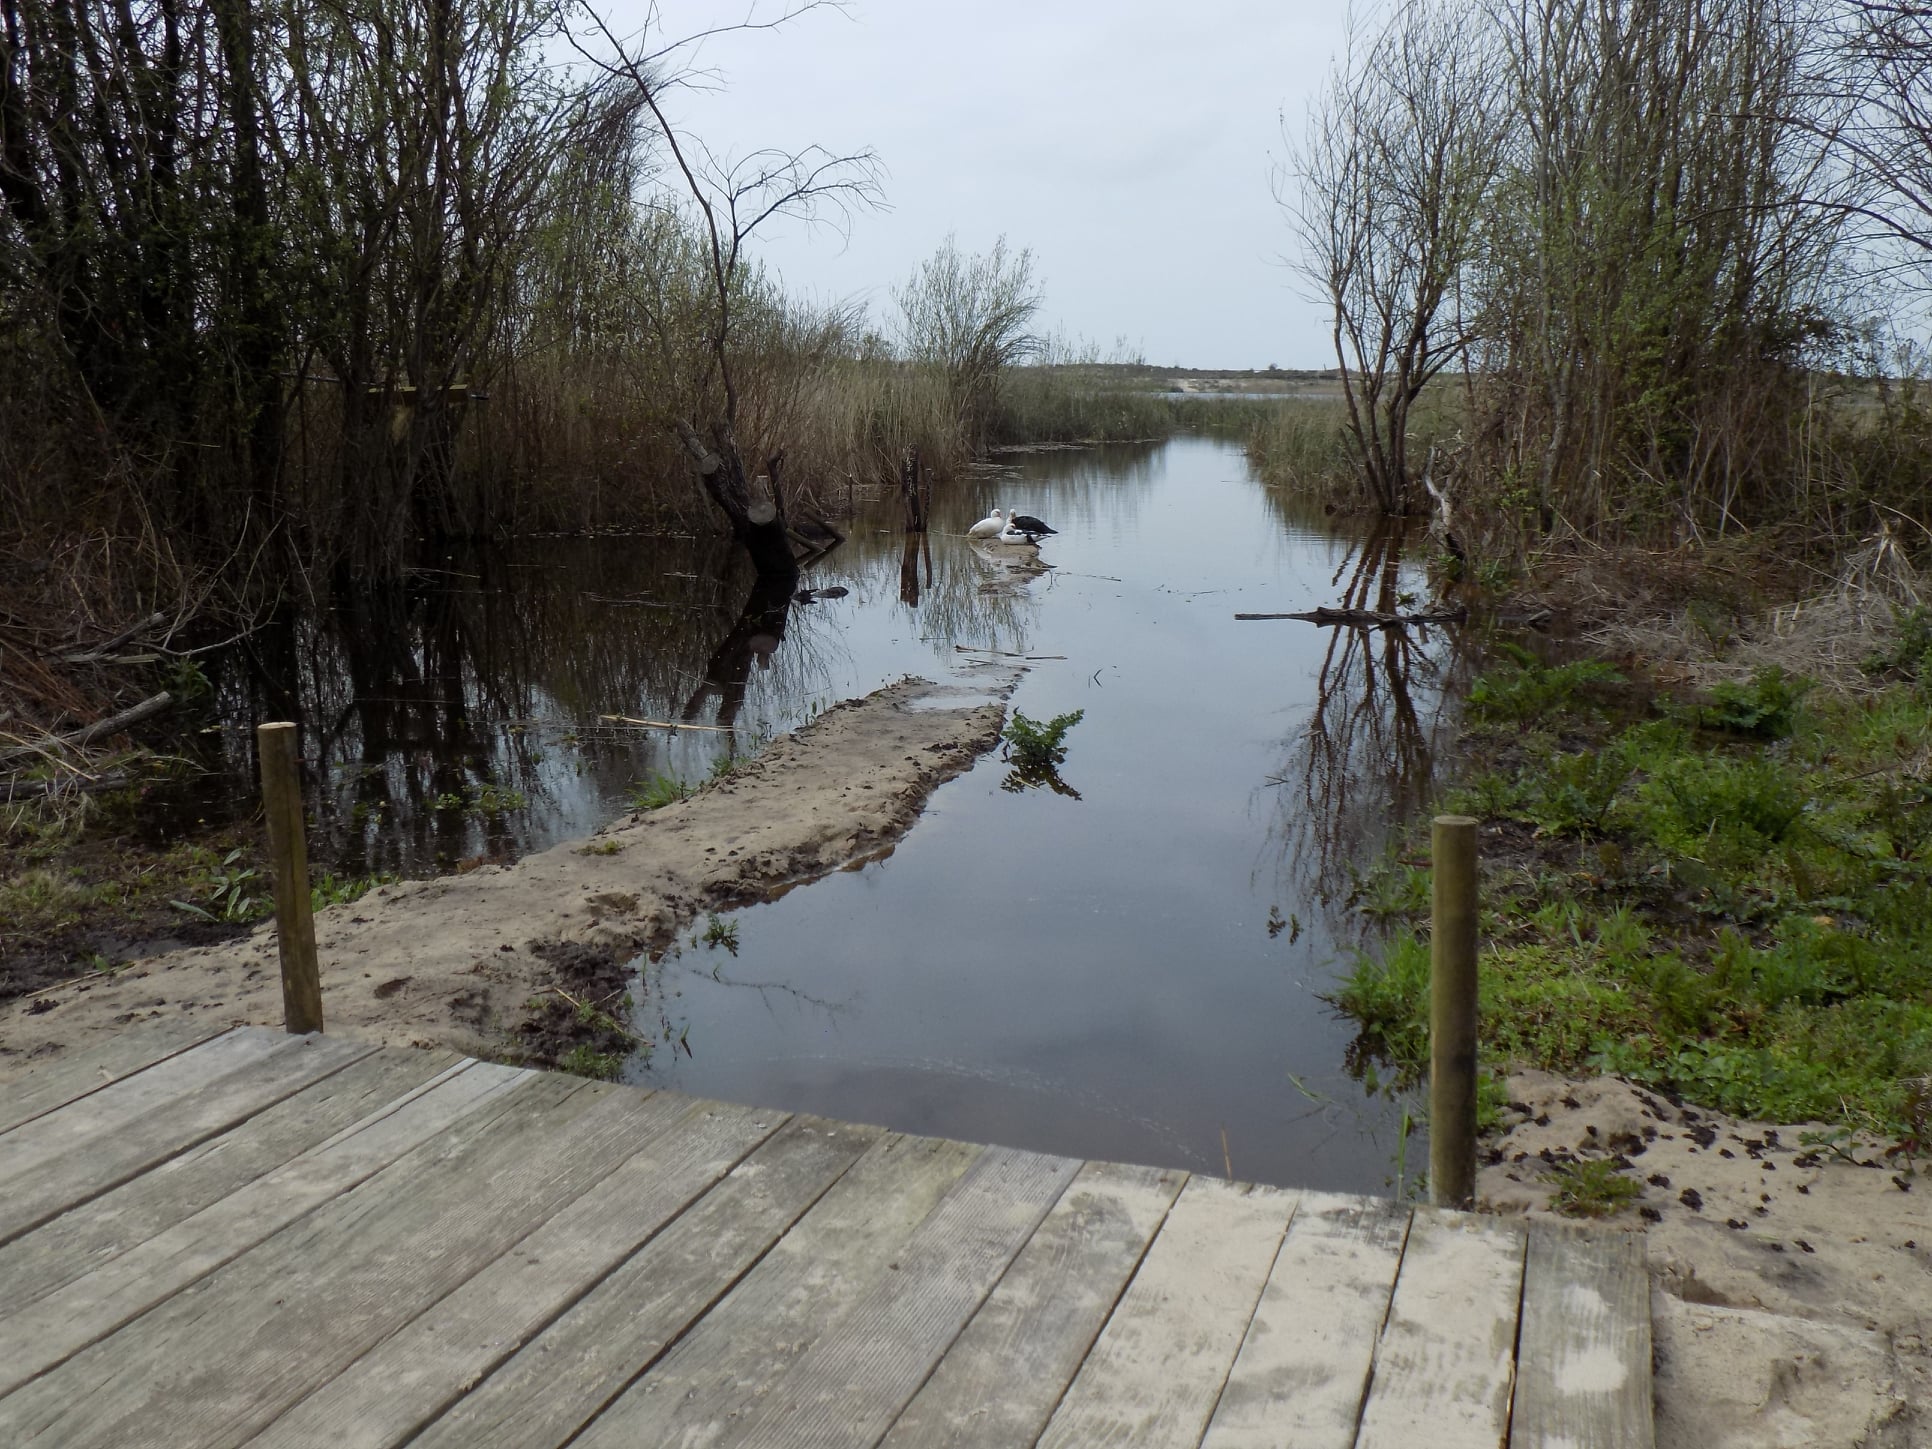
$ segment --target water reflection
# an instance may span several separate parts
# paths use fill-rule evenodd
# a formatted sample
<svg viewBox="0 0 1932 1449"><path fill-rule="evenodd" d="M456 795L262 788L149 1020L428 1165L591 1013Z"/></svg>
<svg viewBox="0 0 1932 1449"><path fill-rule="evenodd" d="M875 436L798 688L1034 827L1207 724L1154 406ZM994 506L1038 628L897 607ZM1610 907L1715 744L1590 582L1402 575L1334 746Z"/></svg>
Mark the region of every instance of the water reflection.
<svg viewBox="0 0 1932 1449"><path fill-rule="evenodd" d="M812 566L806 582L818 590L846 588L847 597L803 604L754 580L726 539L676 537L521 540L512 552L478 547L429 559L390 590L347 589L327 614L290 612L209 661L214 720L200 760L207 773L182 787L174 809L206 818L247 814L253 806L253 725L269 717L301 722L320 865L348 872L428 873L483 859L502 859L587 833L624 808L628 790L658 774L701 780L719 756L742 753L834 702L898 676L952 668L958 646L1025 651L1038 602L1024 585L1037 573L1007 551L966 550L955 537L1013 471L998 470L934 500L933 535L904 539L893 499L856 519L848 542ZM1150 478L1146 447L1090 457L1058 453L1026 484L1036 501L1044 480L1061 515L1100 521Z"/></svg>
<svg viewBox="0 0 1932 1449"><path fill-rule="evenodd" d="M1439 750L1452 735L1467 661L1461 630L1418 625L1402 628L1325 627L1312 709L1288 743L1283 765L1269 780L1276 802L1270 836L1280 868L1296 894L1333 911L1347 901L1359 869L1374 859L1395 823L1409 817L1429 799ZM1413 609L1418 578L1405 564L1406 531L1401 521L1382 521L1352 548L1332 577L1335 607L1394 613ZM1288 620L1284 627L1315 627Z"/></svg>
<svg viewBox="0 0 1932 1449"><path fill-rule="evenodd" d="M995 753L937 792L920 824L886 859L735 914L735 958L688 946L653 969L655 1007L678 1048L633 1065L638 1078L699 1093L981 1140L1341 1188L1392 1187L1405 1141L1401 1100L1366 1094L1346 1070L1349 1029L1322 1002L1353 933L1341 913L1323 910L1314 886L1372 850L1423 785L1442 728L1454 653L1439 632L1402 636L1235 622L1234 612L1390 601L1423 586L1394 533L1361 540L1320 516L1288 520L1231 447L1193 440L1156 450L1025 455L988 478L945 527L956 532L995 505L1044 516L1062 531L1038 552L977 546L938 531L920 548L894 537L889 573L848 567L860 608L842 618L843 647L870 652L896 631L946 651L1000 649L1034 660L1013 706L1039 722L1084 711L1066 739L1062 786L1012 790L1014 762Z"/></svg>
<svg viewBox="0 0 1932 1449"><path fill-rule="evenodd" d="M1349 1031L1321 1002L1351 938L1340 887L1423 790L1449 724L1458 645L1439 631L1319 630L1302 622L1236 623L1234 611L1393 604L1422 585L1396 533L1363 538L1255 483L1238 449L1204 439L1014 456L935 499L930 534L907 540L891 497L803 580L846 595L805 601L755 585L724 542L691 538L547 539L433 559L394 594L349 596L327 617L289 616L216 663L210 787L249 809L253 723L290 714L303 721L320 860L338 869L427 872L581 836L625 809L628 790L659 773L698 781L714 762L907 672L938 678L992 650L1033 661L1013 703L1039 721L1082 710L1058 783L1009 793L997 752L943 789L891 857L737 914L738 955L687 943L640 984L639 1030L660 1044L639 1074L699 1093L1016 1145L1343 1188L1387 1187L1401 1138L1399 1105L1364 1097L1343 1066ZM996 505L1042 516L1061 531L1040 550L970 545L963 530Z"/></svg>

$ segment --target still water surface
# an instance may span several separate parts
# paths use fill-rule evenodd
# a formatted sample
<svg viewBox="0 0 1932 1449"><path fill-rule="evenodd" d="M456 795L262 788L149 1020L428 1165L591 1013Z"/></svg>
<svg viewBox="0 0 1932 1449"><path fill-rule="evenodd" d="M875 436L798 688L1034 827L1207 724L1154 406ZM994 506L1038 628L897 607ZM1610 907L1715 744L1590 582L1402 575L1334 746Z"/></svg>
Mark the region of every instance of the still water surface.
<svg viewBox="0 0 1932 1449"><path fill-rule="evenodd" d="M1012 705L1038 720L1080 709L1060 776L1078 795L1005 789L1010 767L994 755L936 793L924 817L890 857L737 914L737 953L688 941L664 963L643 1025L690 1047L658 1046L637 1078L696 1092L957 1137L1335 1188L1386 1188L1396 1170L1401 1102L1369 1097L1342 1069L1351 1032L1321 1000L1345 954L1347 874L1415 798L1442 715L1443 640L1404 660L1401 641L1336 635L1299 622L1236 622L1234 613L1296 610L1338 601L1349 586L1420 588L1385 550L1295 516L1250 477L1240 451L1207 440L1177 440L1155 450L1036 455L956 499L939 525L954 534L995 504L1038 515L1062 530L1040 549L1051 570L1030 578L952 535L931 539L937 587L903 603L898 572L854 549L825 574L854 592L826 609L845 658L878 662L875 674L948 671L960 640L1037 656Z"/></svg>
<svg viewBox="0 0 1932 1449"><path fill-rule="evenodd" d="M970 660L958 646L1064 657L1033 662L1011 703L1037 720L1080 709L1060 774L1070 792L1004 789L1010 768L996 753L938 791L910 834L887 858L736 913L737 953L688 941L646 971L637 1024L657 1045L630 1065L632 1078L709 1095L944 1135L1337 1189L1388 1189L1399 1169L1401 1100L1367 1094L1343 1067L1351 1032L1324 1003L1350 946L1349 881L1421 795L1450 723L1457 640L1318 629L1301 621L1237 622L1233 614L1395 601L1423 585L1391 537L1364 538L1256 483L1238 446L1184 437L1164 444L1018 455L942 495L923 549L899 534L896 503L866 518L806 582L851 592L818 603L741 609L749 585L714 539L536 540L506 559L450 556L402 601L356 601L253 642L254 658L220 676L230 779L245 781L246 728L255 716L298 711L318 770L319 854L345 871L425 873L572 839L625 811L627 789L659 771L698 781L722 753L751 750L827 706L908 673L943 679ZM995 505L1039 515L1058 528L1031 570L1020 553L970 545L963 530ZM672 733L605 717L729 726ZM1406 1149L1411 1173L1427 1158L1417 1138Z"/></svg>

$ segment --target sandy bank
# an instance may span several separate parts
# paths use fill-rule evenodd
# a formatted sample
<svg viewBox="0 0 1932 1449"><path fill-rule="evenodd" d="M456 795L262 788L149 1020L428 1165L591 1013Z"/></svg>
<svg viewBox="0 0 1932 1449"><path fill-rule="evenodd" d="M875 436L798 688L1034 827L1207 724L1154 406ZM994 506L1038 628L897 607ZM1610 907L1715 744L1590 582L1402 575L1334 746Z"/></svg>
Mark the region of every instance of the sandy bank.
<svg viewBox="0 0 1932 1449"><path fill-rule="evenodd" d="M1510 1077L1511 1125L1478 1182L1484 1205L1496 1211L1547 1211L1551 1166L1591 1158L1628 1162L1623 1175L1642 1186L1641 1196L1612 1221L1647 1234L1655 1338L1657 1439L1660 1449L1886 1448L1932 1444L1932 1181L1902 1175L1903 1163L1867 1143L1814 1146L1803 1139L1828 1132L1821 1124L1766 1126L1672 1103L1613 1077L1579 1081L1530 1071Z"/></svg>
<svg viewBox="0 0 1932 1449"><path fill-rule="evenodd" d="M989 665L944 686L910 678L832 709L688 800L616 823L589 841L570 842L505 866L387 887L315 918L327 1026L373 1040L500 1053L533 995L551 984L555 942L584 943L627 955L661 946L696 914L760 899L887 852L916 818L933 790L996 744L1018 667ZM154 957L123 971L10 1004L0 1014L0 1077L51 1054L88 1044L136 1020L187 1015L235 1024L276 1024L282 1016L273 924L236 941Z"/></svg>

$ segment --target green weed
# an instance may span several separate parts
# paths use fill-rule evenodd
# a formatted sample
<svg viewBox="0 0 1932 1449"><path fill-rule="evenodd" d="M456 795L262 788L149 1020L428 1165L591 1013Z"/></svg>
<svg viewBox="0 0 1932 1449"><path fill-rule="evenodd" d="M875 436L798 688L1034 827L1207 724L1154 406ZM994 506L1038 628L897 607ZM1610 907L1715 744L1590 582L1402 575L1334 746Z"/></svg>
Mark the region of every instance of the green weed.
<svg viewBox="0 0 1932 1449"><path fill-rule="evenodd" d="M459 792L442 792L432 799L430 808L440 811L456 811L479 816L502 814L524 809L528 800L521 791L487 782L479 786L469 786Z"/></svg>
<svg viewBox="0 0 1932 1449"><path fill-rule="evenodd" d="M312 910L319 911L329 906L352 903L377 887L396 883L399 877L391 873L380 873L357 877L339 877L333 873L326 871L311 881Z"/></svg>
<svg viewBox="0 0 1932 1449"><path fill-rule="evenodd" d="M1721 682L1710 690L1710 702L1697 712L1698 722L1706 727L1768 739L1781 739L1791 734L1796 726L1801 699L1813 688L1811 680L1787 674L1781 667L1773 665L1756 670L1748 683Z"/></svg>
<svg viewBox="0 0 1932 1449"><path fill-rule="evenodd" d="M104 897L104 888L88 885L66 873L46 868L33 868L0 882L0 920L7 921L9 932L49 931L74 923Z"/></svg>
<svg viewBox="0 0 1932 1449"><path fill-rule="evenodd" d="M1593 1159L1558 1166L1544 1176L1554 1187L1552 1204L1558 1212L1574 1217L1605 1217L1622 1210L1641 1195L1641 1185L1623 1174L1609 1160Z"/></svg>
<svg viewBox="0 0 1932 1449"><path fill-rule="evenodd" d="M635 811L650 812L689 798L694 790L675 776L661 772L654 775L647 781L632 787L628 793L628 801Z"/></svg>
<svg viewBox="0 0 1932 1449"><path fill-rule="evenodd" d="M609 837L592 841L575 849L574 853L586 856L613 856L625 850L625 843Z"/></svg>
<svg viewBox="0 0 1932 1449"><path fill-rule="evenodd" d="M1590 836L1601 833L1609 822L1611 812L1634 767L1623 750L1598 750L1553 756L1531 784L1523 809L1534 822L1551 833Z"/></svg>
<svg viewBox="0 0 1932 1449"><path fill-rule="evenodd" d="M1003 733L1009 747L1007 756L1013 766L1001 782L1001 788L1009 792L1020 793L1042 786L1076 800L1081 798L1079 791L1059 777L1058 766L1066 757L1064 738L1067 732L1084 717L1084 711L1075 711L1057 716L1046 722L1036 721L1015 710Z"/></svg>
<svg viewBox="0 0 1932 1449"><path fill-rule="evenodd" d="M1544 666L1520 649L1512 661L1474 681L1466 700L1471 717L1479 721L1530 724L1570 709L1600 687L1624 683L1624 677L1614 666L1599 660L1582 660L1556 666Z"/></svg>
<svg viewBox="0 0 1932 1449"><path fill-rule="evenodd" d="M268 892L268 881L258 869L240 863L244 850L238 847L231 850L207 876L204 894L199 902L174 899L169 903L183 911L211 921L239 924L262 918L272 910L272 897Z"/></svg>
<svg viewBox="0 0 1932 1449"><path fill-rule="evenodd" d="M615 1081L621 1073L623 1058L620 1054L612 1052L600 1052L585 1043L573 1047L558 1059L558 1069L569 1074L596 1080Z"/></svg>
<svg viewBox="0 0 1932 1449"><path fill-rule="evenodd" d="M1919 683L1932 679L1932 611L1920 605L1898 619L1893 638L1882 648L1875 650L1862 661L1862 668L1868 674Z"/></svg>
<svg viewBox="0 0 1932 1449"><path fill-rule="evenodd" d="M692 938L693 946L701 945L713 949L722 947L735 957L739 943L739 927L737 921L724 918L714 913L708 915L706 930Z"/></svg>
<svg viewBox="0 0 1932 1449"><path fill-rule="evenodd" d="M1003 732L1015 767L1023 772L1048 772L1064 762L1066 752L1063 741L1069 730L1084 718L1084 710L1059 715L1046 722L1033 720L1016 709Z"/></svg>

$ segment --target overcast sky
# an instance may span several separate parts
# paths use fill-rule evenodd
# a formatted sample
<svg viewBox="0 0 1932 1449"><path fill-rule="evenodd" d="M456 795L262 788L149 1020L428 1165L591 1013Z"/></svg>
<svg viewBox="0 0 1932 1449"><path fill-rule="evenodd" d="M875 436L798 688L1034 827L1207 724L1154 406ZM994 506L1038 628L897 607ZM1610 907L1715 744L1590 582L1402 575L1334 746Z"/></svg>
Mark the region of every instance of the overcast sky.
<svg viewBox="0 0 1932 1449"><path fill-rule="evenodd" d="M1208 367L1331 367L1324 317L1283 262L1294 244L1270 183L1283 151L1281 117L1299 135L1308 102L1342 43L1345 7L1280 0L1197 0L1187 7L1147 0L982 0L968 5L919 0L853 0L846 11L808 14L777 33L731 34L705 44L701 62L721 72L722 91L677 96L676 117L716 149L741 153L762 146L874 149L884 165L887 209L854 216L848 237L790 226L773 230L757 250L793 290L824 299L865 299L881 322L892 314L891 292L952 232L965 252L985 251L999 237L1031 250L1045 297L1042 327L1112 349L1117 339L1152 363ZM742 17L751 0L663 0L663 31L680 36ZM609 13L618 25L641 23L641 0L615 0Z"/></svg>

